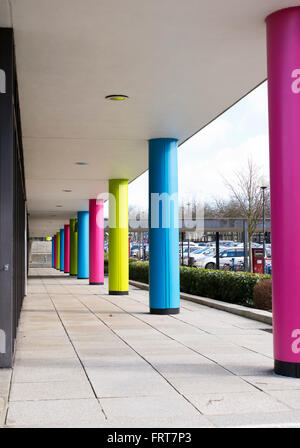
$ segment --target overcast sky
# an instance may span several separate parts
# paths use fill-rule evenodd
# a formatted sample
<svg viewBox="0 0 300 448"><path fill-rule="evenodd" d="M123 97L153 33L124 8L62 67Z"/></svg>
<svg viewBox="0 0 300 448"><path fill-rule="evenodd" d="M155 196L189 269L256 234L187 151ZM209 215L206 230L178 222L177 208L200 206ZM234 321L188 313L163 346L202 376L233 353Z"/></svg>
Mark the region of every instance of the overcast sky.
<svg viewBox="0 0 300 448"><path fill-rule="evenodd" d="M179 198L183 199L197 197L198 200L210 202L215 198L228 198L228 192L224 184L223 175L227 178L234 180L234 172L247 165L247 160L251 157L260 170L264 178L268 183L269 175L268 146L267 88L267 84L265 82L217 119L180 146L178 153L179 179ZM129 206L137 206L144 209L148 209L148 172L146 172L129 185Z"/></svg>

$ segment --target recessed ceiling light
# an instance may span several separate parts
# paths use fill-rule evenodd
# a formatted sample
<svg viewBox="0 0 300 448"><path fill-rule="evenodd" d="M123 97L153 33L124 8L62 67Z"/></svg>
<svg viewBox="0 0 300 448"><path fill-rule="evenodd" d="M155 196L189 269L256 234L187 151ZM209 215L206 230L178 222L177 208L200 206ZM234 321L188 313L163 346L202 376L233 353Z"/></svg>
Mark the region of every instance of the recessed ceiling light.
<svg viewBox="0 0 300 448"><path fill-rule="evenodd" d="M62 207L62 205L56 205L56 207Z"/></svg>
<svg viewBox="0 0 300 448"><path fill-rule="evenodd" d="M66 192L72 192L72 189L64 189L61 191Z"/></svg>
<svg viewBox="0 0 300 448"><path fill-rule="evenodd" d="M108 95L104 98L107 99L114 101L122 101L128 99L128 96L127 95L115 94L113 95Z"/></svg>
<svg viewBox="0 0 300 448"><path fill-rule="evenodd" d="M88 165L88 163L86 162L76 162L76 165Z"/></svg>

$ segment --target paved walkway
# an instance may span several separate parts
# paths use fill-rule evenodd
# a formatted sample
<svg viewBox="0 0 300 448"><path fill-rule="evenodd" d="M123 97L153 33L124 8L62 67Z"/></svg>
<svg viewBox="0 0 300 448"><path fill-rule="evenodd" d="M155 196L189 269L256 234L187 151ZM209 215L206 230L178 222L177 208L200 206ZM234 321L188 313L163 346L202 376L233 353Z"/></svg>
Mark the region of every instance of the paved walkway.
<svg viewBox="0 0 300 448"><path fill-rule="evenodd" d="M0 398L9 394L8 407L2 399L6 427L156 427L160 426L171 427L278 426L300 426L300 380L275 376L272 372L272 336L268 325L183 300L180 316L157 316L148 314L148 292L131 287L129 296L107 296L107 286L89 286L87 281L71 278L51 269L32 269L19 327L15 363L9 388L10 370L0 371Z"/></svg>

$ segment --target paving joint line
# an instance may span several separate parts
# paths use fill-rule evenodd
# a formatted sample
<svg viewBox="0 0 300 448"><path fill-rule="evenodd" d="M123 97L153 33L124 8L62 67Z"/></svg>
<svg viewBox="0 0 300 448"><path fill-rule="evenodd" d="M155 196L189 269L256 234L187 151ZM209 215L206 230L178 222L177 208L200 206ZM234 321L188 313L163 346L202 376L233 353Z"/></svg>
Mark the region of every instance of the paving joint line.
<svg viewBox="0 0 300 448"><path fill-rule="evenodd" d="M132 350L140 357L149 365L151 366L153 370L157 372L171 387L180 395L195 409L196 409L199 414L204 415L196 405L195 405L183 394L161 373L158 369L154 367L152 363L149 361L135 349L126 341L114 330L105 322L93 311L84 303L79 299L76 299L80 302L103 324L116 336L126 345ZM112 302L107 301L110 303Z"/></svg>
<svg viewBox="0 0 300 448"><path fill-rule="evenodd" d="M218 362L199 352L197 350L187 346L183 343L177 340L138 317L134 314L130 312L111 301L107 299L105 294L92 294L87 295L96 296L100 296L107 302L115 306L124 312L143 323L151 327L151 328L167 337L173 341L178 343L188 349L202 356L230 373L234 376L239 378L246 383L268 396L274 399L271 395L262 389L246 380L246 379L242 377L221 365ZM93 311L84 303L76 297L74 293L69 293L84 306L100 321L114 334L143 359L161 376L168 382L175 391L181 395L202 415L205 415L179 391L166 378L145 358L138 352L128 343ZM186 322L179 318L171 315L167 317L172 317L180 321L186 325L190 326L206 333L210 335L215 336L214 334L200 328L193 324ZM242 346L232 343L238 347L242 347L251 352L262 355L268 358L270 358L266 356L246 347ZM290 410L295 410L284 402L276 398L275 399L276 401L288 407ZM141 301L134 299L130 296L130 300L138 303L143 304ZM75 349L71 340L70 341L81 364L83 365ZM181 307L190 311L192 311L187 308ZM53 300L50 298L51 302ZM55 308L56 309L55 305L53 304Z"/></svg>
<svg viewBox="0 0 300 448"><path fill-rule="evenodd" d="M259 388L258 386L254 385L229 369L223 366L216 361L203 354L195 349L192 348L177 340L160 330L153 326L147 322L144 321L135 315L130 312L129 312L122 308L118 305L116 305L108 299L103 299L108 302L113 304L133 317L149 326L153 329L157 331L170 339L175 342L176 342L195 353L202 356L208 360L212 362L231 374L240 379L251 386L257 389L261 392L266 393L264 390ZM170 315L169 317L174 317Z"/></svg>
<svg viewBox="0 0 300 448"><path fill-rule="evenodd" d="M274 397L269 393L248 381L243 377L233 372L229 369L223 366L216 361L203 354L192 348L187 346L183 343L175 339L167 334L141 319L132 313L124 309L118 305L105 298L103 299L114 305L138 320L142 322L174 341L182 345L188 349L200 355L209 360L230 373L243 381L247 384L261 392L267 396L286 406L291 410L296 410L290 406L276 397ZM169 315L168 317L171 317L193 327L202 330L194 325L185 322L173 315ZM243 347L252 352L253 350ZM206 332L209 334L215 336L214 334ZM235 345L239 347L238 343L233 345ZM259 354L259 353L254 351L254 353Z"/></svg>
<svg viewBox="0 0 300 448"><path fill-rule="evenodd" d="M75 353L89 383L94 395L96 399L99 404L101 411L105 418L106 421L108 418L102 406L91 381L88 375L84 365L81 359L69 334L64 324L57 308L51 297L49 295L49 298L51 301L53 305L59 319L63 327L69 341L72 346Z"/></svg>

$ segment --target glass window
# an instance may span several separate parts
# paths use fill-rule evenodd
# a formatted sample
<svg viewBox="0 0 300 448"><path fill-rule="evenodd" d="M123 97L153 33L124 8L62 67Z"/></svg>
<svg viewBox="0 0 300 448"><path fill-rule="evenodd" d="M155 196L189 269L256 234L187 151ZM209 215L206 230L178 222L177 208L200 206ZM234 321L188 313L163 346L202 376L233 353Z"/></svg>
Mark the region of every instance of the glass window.
<svg viewBox="0 0 300 448"><path fill-rule="evenodd" d="M239 257L243 257L244 255L244 251L239 249L239 250L236 251L236 256Z"/></svg>

